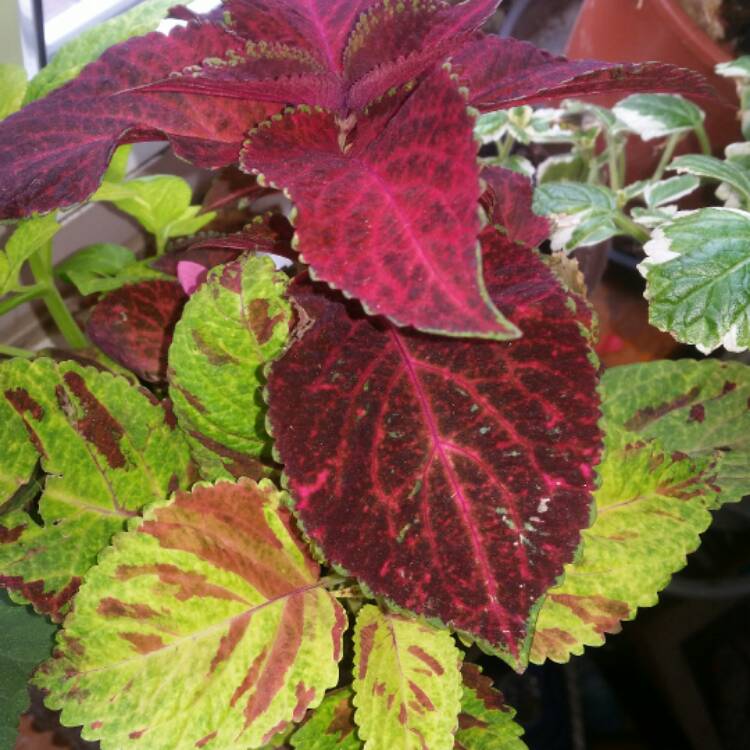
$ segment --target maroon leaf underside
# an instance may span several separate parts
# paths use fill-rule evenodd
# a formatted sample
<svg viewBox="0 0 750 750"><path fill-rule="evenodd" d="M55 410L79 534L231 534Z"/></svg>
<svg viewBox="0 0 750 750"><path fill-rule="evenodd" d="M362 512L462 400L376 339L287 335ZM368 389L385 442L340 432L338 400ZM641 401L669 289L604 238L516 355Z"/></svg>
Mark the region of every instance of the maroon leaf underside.
<svg viewBox="0 0 750 750"><path fill-rule="evenodd" d="M300 253L315 277L361 300L371 313L389 316L395 323L453 335L514 336L516 331L502 325L484 290L477 254L479 180L471 118L467 115L465 101L446 71L439 70L405 99L391 96L358 121L349 149L342 152L335 117L327 112L298 110L252 132L243 150L240 165L247 171L260 172L275 185L287 189L297 209L296 227Z"/></svg>
<svg viewBox="0 0 750 750"><path fill-rule="evenodd" d="M182 309L188 298L178 281L151 280L124 286L104 296L93 309L87 325L87 333L92 342L111 358L133 372L144 380L152 382L164 382L166 378L167 355L174 328L181 315Z"/></svg>
<svg viewBox="0 0 750 750"><path fill-rule="evenodd" d="M217 25L202 23L174 29L168 37L156 32L110 48L99 60L86 67L78 78L0 123L0 218L12 218L74 204L94 193L116 145L143 140L169 139L177 155L202 167L219 167L237 160L243 138L248 129L277 110L278 105L215 99L190 95L140 92L133 89L212 56L222 56L228 49L241 47L243 42Z"/></svg>
<svg viewBox="0 0 750 750"><path fill-rule="evenodd" d="M488 188L481 198L490 222L502 226L506 235L511 241L519 243L531 248L536 248L549 237L551 229L549 222L546 218L536 215L531 208L533 197L533 185L529 179L518 173L498 167L485 167L480 174Z"/></svg>
<svg viewBox="0 0 750 750"><path fill-rule="evenodd" d="M486 282L494 300L524 332L523 338L512 342L458 341L398 329L381 319L368 318L309 280L295 280L291 295L315 323L271 369L268 385L270 423L300 521L330 562L340 565L377 593L412 611L441 620L492 645L517 668L525 665L529 622L535 604L574 556L582 529L589 525L593 473L601 448L596 370L588 359L589 349L562 288L537 256L489 228L482 233Z"/></svg>
<svg viewBox="0 0 750 750"><path fill-rule="evenodd" d="M568 60L563 57L556 57L526 42L486 35L477 38L453 57L452 62L462 84L470 89L470 104L482 111L549 102L569 97L614 93L650 92L679 93L694 97L712 98L716 95L703 76L694 71L663 63L615 63L592 60Z"/></svg>

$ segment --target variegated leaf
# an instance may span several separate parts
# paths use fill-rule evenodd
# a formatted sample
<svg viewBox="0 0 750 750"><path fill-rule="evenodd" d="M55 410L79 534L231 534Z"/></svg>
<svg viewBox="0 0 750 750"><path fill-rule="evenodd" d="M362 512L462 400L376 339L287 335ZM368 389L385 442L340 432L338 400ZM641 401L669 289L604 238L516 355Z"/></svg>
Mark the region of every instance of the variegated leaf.
<svg viewBox="0 0 750 750"><path fill-rule="evenodd" d="M115 538L113 545L86 578L60 636L56 657L41 667L35 682L47 692L46 705L59 711L64 725L83 725L83 737L100 740L103 750L195 750L232 750L259 747L322 700L325 690L336 683L346 616L343 609L322 586L318 568L293 530L290 514L280 506L281 495L269 481L242 480L237 484L225 482L178 494L171 503L148 510L142 523Z"/></svg>
<svg viewBox="0 0 750 750"><path fill-rule="evenodd" d="M330 692L324 699L320 706L312 712L305 722L292 736L291 743L295 750L361 750L364 744L359 737L354 720L353 691L349 686Z"/></svg>

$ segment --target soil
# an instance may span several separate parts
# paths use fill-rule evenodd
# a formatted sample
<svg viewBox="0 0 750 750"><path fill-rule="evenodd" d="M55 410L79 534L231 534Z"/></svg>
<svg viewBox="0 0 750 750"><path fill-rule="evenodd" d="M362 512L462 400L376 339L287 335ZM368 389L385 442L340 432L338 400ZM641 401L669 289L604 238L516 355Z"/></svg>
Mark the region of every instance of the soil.
<svg viewBox="0 0 750 750"><path fill-rule="evenodd" d="M715 41L729 44L737 55L750 54L750 3L746 0L679 0L680 4L699 26Z"/></svg>

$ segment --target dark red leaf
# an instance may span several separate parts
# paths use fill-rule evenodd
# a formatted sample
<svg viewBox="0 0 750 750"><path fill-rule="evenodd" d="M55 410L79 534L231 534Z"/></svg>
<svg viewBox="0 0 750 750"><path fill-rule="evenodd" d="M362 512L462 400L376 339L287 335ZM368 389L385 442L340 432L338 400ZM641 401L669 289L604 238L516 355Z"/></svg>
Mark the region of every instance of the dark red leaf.
<svg viewBox="0 0 750 750"><path fill-rule="evenodd" d="M299 109L251 133L243 151L240 164L248 171L258 172L289 192L298 212L296 222L299 250L316 277L360 299L373 314L387 315L399 325L411 325L424 330L459 335L506 338L516 336L515 328L501 319L485 294L477 248L479 184L475 142L464 99L444 70L439 70L397 108L402 99L391 98L360 119L352 142L342 149L336 118L330 113Z"/></svg>
<svg viewBox="0 0 750 750"><path fill-rule="evenodd" d="M510 240L535 248L550 236L550 226L548 220L535 214L532 209L533 186L530 180L524 176L509 170L497 167L487 167L482 170L481 176L487 184L487 189L482 199L491 223L501 225Z"/></svg>
<svg viewBox="0 0 750 750"><path fill-rule="evenodd" d="M165 280L151 280L125 286L104 296L94 308L88 321L87 332L90 339L107 355L145 380L153 382L162 382L166 380L167 353L175 325L179 319L187 297L179 283Z"/></svg>
<svg viewBox="0 0 750 750"><path fill-rule="evenodd" d="M244 43L215 24L197 23L174 29L168 38L157 32L112 47L96 62L88 66L78 78L43 99L33 103L0 124L0 218L22 216L80 202L94 192L116 146L121 143L168 138L178 156L204 167L219 167L237 160L243 135L253 125L279 108L275 105L223 100L219 106L213 98L174 94L136 92L132 89L211 56L221 56L229 48L240 49Z"/></svg>
<svg viewBox="0 0 750 750"><path fill-rule="evenodd" d="M495 301L525 333L513 342L457 341L397 329L381 319L367 318L336 296L305 280L293 283L293 298L315 322L271 369L268 386L270 422L302 525L326 557L366 583L374 591L415 612L440 619L493 645L517 668L526 662L530 610L574 556L582 529L589 525L594 472L601 448L596 371L569 299L537 255L488 228L482 234L487 285Z"/></svg>
<svg viewBox="0 0 750 750"><path fill-rule="evenodd" d="M692 96L712 97L714 93L704 77L694 71L662 63L615 63L590 60L568 60L563 57L556 57L526 42L486 35L479 37L453 57L452 62L461 82L470 89L470 103L482 111L488 111L520 105L556 101L567 97L586 96L603 93L662 92L686 93Z"/></svg>

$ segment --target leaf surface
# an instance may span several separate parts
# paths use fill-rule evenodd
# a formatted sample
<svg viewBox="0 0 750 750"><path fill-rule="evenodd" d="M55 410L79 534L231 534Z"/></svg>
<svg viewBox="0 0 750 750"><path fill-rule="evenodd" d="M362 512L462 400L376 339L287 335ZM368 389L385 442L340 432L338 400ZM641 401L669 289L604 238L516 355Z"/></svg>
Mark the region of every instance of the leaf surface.
<svg viewBox="0 0 750 750"><path fill-rule="evenodd" d="M750 206L750 170L746 169L730 160L722 160L715 157L701 154L690 154L676 157L668 168L682 174L689 174L708 179L716 180L728 185L739 193L746 206Z"/></svg>
<svg viewBox="0 0 750 750"><path fill-rule="evenodd" d="M0 592L0 749L5 750L12 750L16 744L20 716L29 706L28 684L32 672L42 660L50 656L56 627L44 618L35 615L29 609L10 602L4 592Z"/></svg>
<svg viewBox="0 0 750 750"><path fill-rule="evenodd" d="M741 351L750 347L750 213L733 209L708 208L682 216L657 228L651 241L644 246L647 258L637 267L648 283L644 294L649 301L649 320L656 327L669 332L679 340L697 346L705 354L721 346L731 351Z"/></svg>
<svg viewBox="0 0 750 750"><path fill-rule="evenodd" d="M30 258L48 246L60 228L55 216L51 214L46 216L36 217L23 221L18 224L8 240L4 250L0 252L0 296L19 289L19 275L24 264Z"/></svg>
<svg viewBox="0 0 750 750"><path fill-rule="evenodd" d="M113 46L74 81L0 122L0 171L4 175L0 188L0 218L23 216L77 203L94 193L117 144L169 138L177 156L203 167L218 167L236 161L244 135L251 126L276 110L277 106L235 101L218 102L210 97L140 92L133 89L210 56L219 55L242 42L222 28L206 23L194 23L185 28L175 28L168 37L157 32Z"/></svg>
<svg viewBox="0 0 750 750"><path fill-rule="evenodd" d="M328 693L319 707L312 712L301 727L292 735L291 744L296 750L361 750L364 746L357 733L357 728L354 722L353 691L349 686Z"/></svg>
<svg viewBox="0 0 750 750"><path fill-rule="evenodd" d="M599 453L596 377L581 330L588 325L588 312L574 313L575 304L535 254L487 228L482 236L489 293L526 333L518 342L457 341L400 330L384 322L365 318L354 307L302 280L292 284L292 297L314 324L271 368L268 386L270 423L302 524L326 557L402 607L439 619L493 645L514 665L523 664L529 611L575 553L580 529L588 525L593 474Z"/></svg>
<svg viewBox="0 0 750 750"><path fill-rule="evenodd" d="M383 612L376 606L366 604L358 613L354 639L354 694L355 716L360 736L369 750L389 750L397 747L406 750L452 750L454 743L453 733L456 728L461 696L461 655L448 631L436 628L411 617Z"/></svg>
<svg viewBox="0 0 750 750"><path fill-rule="evenodd" d="M203 477L210 480L244 476L259 478L263 471L262 462L270 462L270 440L264 426L265 411L260 394L264 382L263 367L282 352L287 340L292 313L289 302L284 297L287 284L286 275L276 272L272 259L265 257L249 257L213 270L206 281L191 298L176 329L169 355L169 380L171 397L179 425L186 435Z"/></svg>
<svg viewBox="0 0 750 750"><path fill-rule="evenodd" d="M701 127L706 114L693 103L678 95L660 94L634 94L617 103L613 110L614 115L632 131L636 133L644 140L663 138L674 134L690 132Z"/></svg>
<svg viewBox="0 0 750 750"><path fill-rule="evenodd" d="M12 451L20 448L28 458L28 443L35 448L45 476L37 510L12 507L0 517L0 584L30 600L37 610L59 619L86 573L116 531L148 505L190 481L189 452L179 433L170 426L162 406L120 377L70 362L57 363L47 359L7 361L0 368L4 412L9 405L16 413L13 419L4 423L3 442Z"/></svg>
<svg viewBox="0 0 750 750"><path fill-rule="evenodd" d="M44 664L34 681L47 692L46 705L61 712L64 725L82 725L85 738L101 740L103 749L126 750L146 746L151 750L256 748L266 743L289 722L302 720L307 708L319 704L326 689L336 683L346 617L343 609L321 585L318 568L292 530L289 513L279 506L280 496L270 481L196 487L191 494L179 492L171 504L149 510L141 524L116 537L113 546L87 576L59 640L56 658Z"/></svg>
<svg viewBox="0 0 750 750"><path fill-rule="evenodd" d="M701 75L690 70L661 63L615 63L592 60L568 60L563 57L556 57L526 42L486 35L467 45L453 57L452 62L462 84L469 88L471 105L483 111L491 111L526 104L550 103L569 97L588 96L601 93L660 92L689 92L693 96L711 97L715 95Z"/></svg>
<svg viewBox="0 0 750 750"><path fill-rule="evenodd" d="M154 279L127 285L105 295L93 309L87 324L87 333L91 341L114 360L148 382L163 382L166 378L167 356L174 329L188 298L178 281Z"/></svg>
<svg viewBox="0 0 750 750"><path fill-rule="evenodd" d="M659 592L686 562L686 555L700 544L700 535L711 523L711 510L750 493L750 413L747 406L750 393L750 369L745 365L687 361L667 361L613 368L604 373L602 384L606 455L600 467L601 485L595 494L597 517L592 527L584 532L583 554L567 567L564 581L550 591L539 613L532 649L532 661L540 663L546 659L563 662L589 645L601 645L607 633L619 632L621 621L632 619L639 607L656 605Z"/></svg>
<svg viewBox="0 0 750 750"><path fill-rule="evenodd" d="M480 191L472 128L463 96L456 90L445 71L439 71L416 90L396 112L391 111L393 96L359 122L352 143L342 151L334 116L324 112L299 109L252 133L242 152L242 166L287 189L297 209L296 227L299 250L315 277L360 299L370 313L386 315L399 324L445 334L502 338L517 337L518 331L492 306L483 283L476 236L479 226L477 207ZM425 174L440 175L438 180L425 180ZM442 126L434 128L438 116Z"/></svg>
<svg viewBox="0 0 750 750"><path fill-rule="evenodd" d="M12 64L0 64L0 120L6 119L6 117L20 109L28 85L26 71L22 67Z"/></svg>

